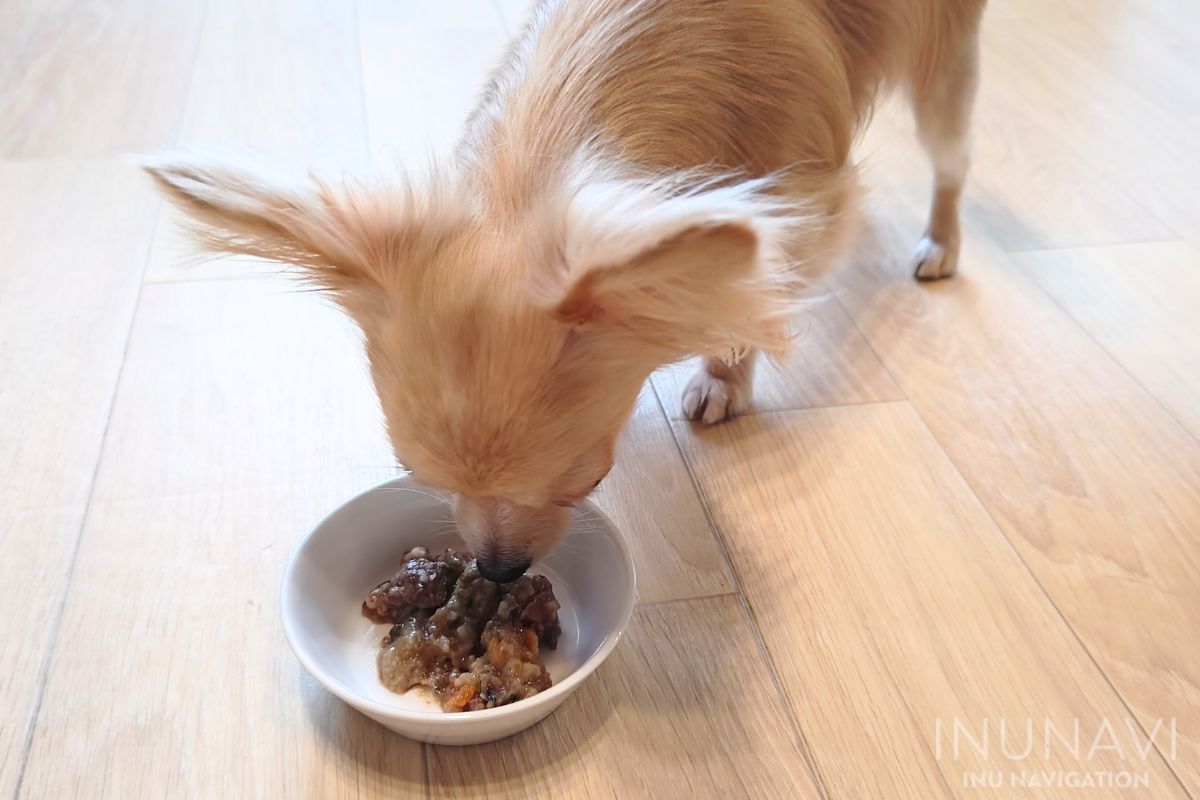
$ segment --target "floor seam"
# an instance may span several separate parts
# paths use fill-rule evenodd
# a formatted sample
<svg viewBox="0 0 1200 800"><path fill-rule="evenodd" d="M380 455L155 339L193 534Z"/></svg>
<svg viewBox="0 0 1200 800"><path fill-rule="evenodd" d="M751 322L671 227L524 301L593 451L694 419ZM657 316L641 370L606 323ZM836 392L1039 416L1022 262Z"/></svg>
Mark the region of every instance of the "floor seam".
<svg viewBox="0 0 1200 800"><path fill-rule="evenodd" d="M883 370L893 386L899 392L906 403L912 401L898 379L887 365L863 330L859 326L858 322L841 299L846 290L840 287L829 292L830 299L837 304L846 319L868 349L875 361ZM854 268L853 264L848 263L847 268Z"/></svg>
<svg viewBox="0 0 1200 800"><path fill-rule="evenodd" d="M140 305L144 285L140 278L137 283L119 366L109 399L107 413L89 483L73 547L62 580L62 595L55 610L46 652L40 670L35 703L26 734L21 764L13 796L14 800L20 799L32 746L54 656L67 601L67 589L73 577L84 533L91 515L96 484L106 447L116 401L125 370L125 365ZM143 274L148 263L160 215L156 213L152 223L144 257Z"/></svg>
<svg viewBox="0 0 1200 800"><path fill-rule="evenodd" d="M46 691L68 598L68 589L76 567L84 533L91 515L97 479L103 462L116 402L123 379L152 253L162 217L161 204L153 203L151 209L152 218L142 258L141 272L135 284L134 298L130 313L120 358L109 399L106 418L100 437L92 472L72 550L62 580L61 598L55 611L40 670L35 699L23 744L20 766L13 794L14 800L20 800ZM188 82L181 101L172 139L177 142L190 95L209 12L206 5L198 24Z"/></svg>
<svg viewBox="0 0 1200 800"><path fill-rule="evenodd" d="M1092 652L1024 558L1007 531L999 522L988 505L978 493L948 450L932 429L916 404L908 400L908 404L971 495L987 515L992 524L1079 646L1141 731L1145 735L1145 729L1140 720L1130 707L1124 696L1113 683L1107 672L1101 667ZM1051 300L1058 309L1128 375L1128 370L1105 348L1033 278L1026 274L1026 279ZM874 345L861 329L856 318L843 307L852 324L901 392L907 397L908 392L877 352ZM1194 799L1175 770L1162 753L1155 741L1150 740L1169 772L1187 797ZM1150 394L1133 376L1129 375L1134 384L1162 407L1157 398ZM1167 415L1188 434L1195 436L1172 415ZM1146 244L1161 243L1157 240ZM1177 239L1164 241L1183 241Z"/></svg>
<svg viewBox="0 0 1200 800"><path fill-rule="evenodd" d="M499 0L492 0L491 4L503 30L507 38L512 39L516 33L516 29L520 26L520 21L509 20L507 16L499 4Z"/></svg>
<svg viewBox="0 0 1200 800"><path fill-rule="evenodd" d="M667 598L663 599L636 603L636 608L640 609L647 608L655 608L669 605L714 599L728 598L732 596L736 596L741 594L735 589L731 589L727 591L684 597Z"/></svg>
<svg viewBox="0 0 1200 800"><path fill-rule="evenodd" d="M1162 752L1156 740L1148 735L1141 720L1108 675L1078 632L1025 559L1009 534L960 468L956 461L929 425L915 404L910 404L922 427L936 444L964 486L987 516L994 529L1008 546L1013 555L1058 617L1078 646L1132 720L1154 748L1168 772L1172 776L1186 797L1194 799L1170 762Z"/></svg>
<svg viewBox="0 0 1200 800"><path fill-rule="evenodd" d="M907 397L890 399L872 400L809 406L800 406L789 408L750 409L737 414L737 419L777 414L796 413L861 407L882 406L910 402ZM666 416L669 423L679 422L692 424L697 422L684 417L678 417Z"/></svg>
<svg viewBox="0 0 1200 800"><path fill-rule="evenodd" d="M1036 247L998 248L1005 254L1016 255L1040 253L1044 252L1048 253L1069 250L1078 250L1111 247L1119 247L1162 244L1190 244L1172 229L1172 237L1165 238L1083 244L1071 244Z"/></svg>
<svg viewBox="0 0 1200 800"><path fill-rule="evenodd" d="M1155 393L1150 391L1129 369L1119 357L1108 349L1083 323L1033 276L1028 269L1020 265L1016 265L1028 281L1032 284L1090 341L1132 382L1135 387L1147 397L1180 429L1197 444L1200 444L1200 432L1196 432L1182 422L1173 412Z"/></svg>
<svg viewBox="0 0 1200 800"><path fill-rule="evenodd" d="M678 454L687 472L694 491L703 509L710 533L719 548L742 612L748 622L760 657L771 678L772 684L792 732L801 760L809 772L819 796L824 800L829 800L830 796L825 780L813 756L808 741L790 704L753 612L742 590L740 577L735 568L723 535L712 514L708 502L690 461L685 455L676 430L666 412L657 388L651 380L650 386L662 415L666 422Z"/></svg>
<svg viewBox="0 0 1200 800"><path fill-rule="evenodd" d="M365 84L364 57L364 52L362 44L363 18L360 0L354 0L352 7L355 44L356 63L359 85L360 107L360 123L362 127L362 138L361 143L364 148L367 164L374 164L373 145L369 123L368 101Z"/></svg>

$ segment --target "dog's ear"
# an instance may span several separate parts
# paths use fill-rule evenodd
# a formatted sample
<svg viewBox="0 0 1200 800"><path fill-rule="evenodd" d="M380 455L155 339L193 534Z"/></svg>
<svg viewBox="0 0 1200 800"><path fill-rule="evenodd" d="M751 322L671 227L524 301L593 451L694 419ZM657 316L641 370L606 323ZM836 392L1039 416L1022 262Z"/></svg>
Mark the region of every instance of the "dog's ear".
<svg viewBox="0 0 1200 800"><path fill-rule="evenodd" d="M787 319L794 307L797 286L785 253L790 233L803 217L771 195L767 181L724 182L704 181L681 187L682 179L647 181L610 181L585 185L569 200L563 225L562 268L550 296L554 314L561 323L584 328L625 332L673 358L695 353L713 354L752 346L778 353L786 343Z"/></svg>
<svg viewBox="0 0 1200 800"><path fill-rule="evenodd" d="M141 166L152 176L162 192L189 216L189 233L204 250L249 255L303 267L305 277L343 298L378 281L362 248L361 215L352 194L312 181L300 182L269 176L259 169L193 159L168 157L160 159L140 159Z"/></svg>

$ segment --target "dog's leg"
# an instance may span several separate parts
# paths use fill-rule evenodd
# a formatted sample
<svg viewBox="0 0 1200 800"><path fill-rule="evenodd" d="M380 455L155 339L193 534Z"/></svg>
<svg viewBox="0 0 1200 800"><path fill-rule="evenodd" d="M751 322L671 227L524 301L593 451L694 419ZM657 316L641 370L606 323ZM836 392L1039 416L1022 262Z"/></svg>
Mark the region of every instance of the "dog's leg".
<svg viewBox="0 0 1200 800"><path fill-rule="evenodd" d="M934 280L951 276L956 272L960 246L959 201L968 165L968 137L971 112L978 79L978 38L974 32L959 45L943 51L934 61L920 64L909 87L920 141L932 160L935 182L931 213L927 229L916 249L913 259L914 276L920 280Z"/></svg>
<svg viewBox="0 0 1200 800"><path fill-rule="evenodd" d="M751 397L756 351L752 350L743 355L738 361L731 363L719 358L709 357L691 379L684 390L682 397L682 409L687 418L711 425L732 418L747 408Z"/></svg>

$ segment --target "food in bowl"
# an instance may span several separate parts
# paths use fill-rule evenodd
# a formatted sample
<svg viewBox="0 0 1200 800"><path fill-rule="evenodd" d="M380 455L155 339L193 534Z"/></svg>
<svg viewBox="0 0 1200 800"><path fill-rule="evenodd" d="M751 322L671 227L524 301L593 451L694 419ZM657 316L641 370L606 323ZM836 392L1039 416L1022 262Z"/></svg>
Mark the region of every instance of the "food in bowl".
<svg viewBox="0 0 1200 800"><path fill-rule="evenodd" d="M425 547L410 549L397 575L375 587L361 606L364 614L375 622L392 624L377 653L379 680L391 691L401 693L422 685L436 693L444 710L451 712L481 710L516 702L551 687L552 681L540 658L540 645L555 649L561 630L558 617L559 605L550 582L545 576L527 574L510 583L496 584L481 575L471 557L449 548L432 556Z"/></svg>

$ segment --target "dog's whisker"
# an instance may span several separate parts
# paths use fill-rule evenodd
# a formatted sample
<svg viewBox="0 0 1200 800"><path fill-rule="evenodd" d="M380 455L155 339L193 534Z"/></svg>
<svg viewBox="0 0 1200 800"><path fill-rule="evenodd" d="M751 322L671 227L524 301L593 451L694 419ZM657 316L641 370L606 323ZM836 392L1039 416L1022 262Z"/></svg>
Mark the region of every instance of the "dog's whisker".
<svg viewBox="0 0 1200 800"><path fill-rule="evenodd" d="M446 498L428 491L411 487L384 487L381 491L392 492L406 492L420 495L439 502L444 505L449 505Z"/></svg>

